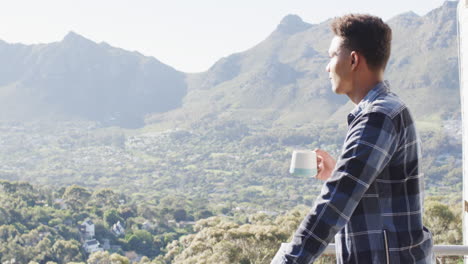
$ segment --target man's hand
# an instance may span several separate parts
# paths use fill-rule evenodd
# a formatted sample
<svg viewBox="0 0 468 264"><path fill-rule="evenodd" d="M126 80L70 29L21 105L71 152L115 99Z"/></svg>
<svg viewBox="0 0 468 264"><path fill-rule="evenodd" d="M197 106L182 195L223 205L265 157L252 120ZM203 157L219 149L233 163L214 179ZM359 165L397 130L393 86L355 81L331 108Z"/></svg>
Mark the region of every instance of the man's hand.
<svg viewBox="0 0 468 264"><path fill-rule="evenodd" d="M331 174L335 167L336 163L335 159L328 153L326 151L319 149L315 149L314 151L316 152L317 156L317 165L318 173L316 176L317 179L325 181L329 178L330 178Z"/></svg>

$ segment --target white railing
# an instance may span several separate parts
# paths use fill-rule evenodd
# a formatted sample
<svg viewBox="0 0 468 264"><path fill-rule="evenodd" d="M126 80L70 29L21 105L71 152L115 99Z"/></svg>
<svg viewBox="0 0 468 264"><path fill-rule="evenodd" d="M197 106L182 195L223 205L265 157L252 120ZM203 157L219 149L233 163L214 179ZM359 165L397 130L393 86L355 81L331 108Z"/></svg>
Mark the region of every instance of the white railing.
<svg viewBox="0 0 468 264"><path fill-rule="evenodd" d="M433 251L436 256L468 256L468 246L460 245L436 245L433 247ZM325 248L324 254L335 254L335 244L329 244L326 249Z"/></svg>
<svg viewBox="0 0 468 264"><path fill-rule="evenodd" d="M435 245L433 249L434 252L436 256L468 256L468 246L460 245Z"/></svg>
<svg viewBox="0 0 468 264"><path fill-rule="evenodd" d="M468 253L468 246L460 245L436 245L433 247L433 251L436 257L436 263L442 264L451 263L459 263L459 262L463 256L463 259L467 259ZM335 256L335 244L329 244L323 253L323 255L330 256ZM282 243L280 248L272 261L273 262L278 261L281 255L281 253L289 243Z"/></svg>

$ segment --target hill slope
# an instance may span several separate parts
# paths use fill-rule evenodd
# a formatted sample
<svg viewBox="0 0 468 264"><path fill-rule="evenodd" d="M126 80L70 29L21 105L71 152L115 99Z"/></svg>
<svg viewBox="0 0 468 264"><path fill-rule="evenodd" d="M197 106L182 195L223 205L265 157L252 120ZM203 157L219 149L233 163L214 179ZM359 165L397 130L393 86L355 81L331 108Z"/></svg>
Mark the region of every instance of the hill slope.
<svg viewBox="0 0 468 264"><path fill-rule="evenodd" d="M128 127L142 126L144 114L167 111L179 107L186 92L185 75L151 57L146 57L136 52L130 52L112 47L105 43L97 44L71 31L61 42L37 45L10 44L0 41L0 120L35 120L47 117L68 119L80 118Z"/></svg>
<svg viewBox="0 0 468 264"><path fill-rule="evenodd" d="M166 114L153 115L147 122L153 123L165 120L178 121L178 125L201 121L210 122L219 119L233 119L240 120L248 124L259 124L267 126L298 126L326 121L342 122L345 115L352 107L346 97L333 94L325 68L328 62L327 50L333 34L329 28L330 20L314 25L303 22L298 16L290 15L284 18L274 32L265 40L249 50L231 55L220 60L205 73L188 75L189 91L181 108ZM460 112L456 31L456 2L447 2L440 7L421 17L413 13L405 13L388 20L393 31L392 54L386 73L386 77L392 85L394 91L406 101L419 120L430 120L449 119Z"/></svg>

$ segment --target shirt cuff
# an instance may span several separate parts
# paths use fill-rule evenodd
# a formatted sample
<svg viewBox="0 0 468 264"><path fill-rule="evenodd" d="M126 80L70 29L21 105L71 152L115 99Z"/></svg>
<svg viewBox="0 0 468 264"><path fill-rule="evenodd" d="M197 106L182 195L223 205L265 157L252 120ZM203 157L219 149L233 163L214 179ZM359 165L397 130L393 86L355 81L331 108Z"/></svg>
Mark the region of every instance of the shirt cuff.
<svg viewBox="0 0 468 264"><path fill-rule="evenodd" d="M281 245L279 249L274 257L271 262L271 264L281 264L286 263L287 260L285 256L286 252L288 252L292 249L289 247L291 247L290 243L281 243Z"/></svg>

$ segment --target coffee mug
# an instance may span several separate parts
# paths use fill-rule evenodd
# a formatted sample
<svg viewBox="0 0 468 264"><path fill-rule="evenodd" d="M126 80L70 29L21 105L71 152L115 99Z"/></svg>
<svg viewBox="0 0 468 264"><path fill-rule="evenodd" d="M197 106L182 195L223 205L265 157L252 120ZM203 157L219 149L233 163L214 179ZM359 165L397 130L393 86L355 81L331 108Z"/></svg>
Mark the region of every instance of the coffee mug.
<svg viewBox="0 0 468 264"><path fill-rule="evenodd" d="M317 175L317 157L315 151L305 150L296 150L293 151L291 163L289 172L293 175L298 176L302 176L311 177Z"/></svg>

